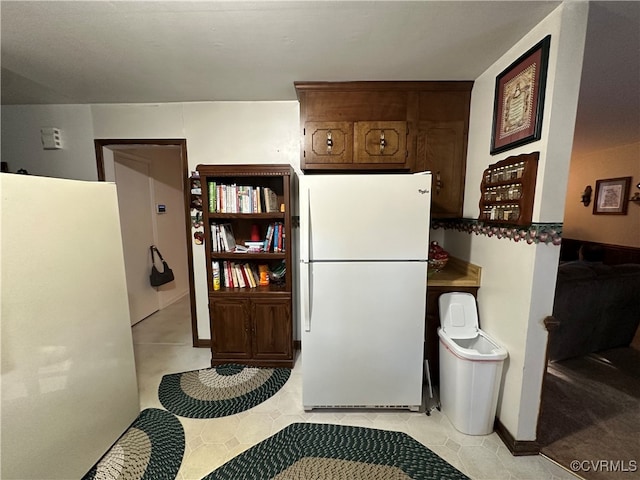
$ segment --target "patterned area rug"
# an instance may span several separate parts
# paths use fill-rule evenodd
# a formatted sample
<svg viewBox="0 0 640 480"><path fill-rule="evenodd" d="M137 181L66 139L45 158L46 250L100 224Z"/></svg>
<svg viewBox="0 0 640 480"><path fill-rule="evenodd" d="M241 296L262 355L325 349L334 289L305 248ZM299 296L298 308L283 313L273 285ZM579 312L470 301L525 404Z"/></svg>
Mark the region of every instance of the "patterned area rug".
<svg viewBox="0 0 640 480"><path fill-rule="evenodd" d="M469 478L423 445L404 433L357 427L325 424L295 423L239 455L206 476L203 480L247 480L252 479L269 480L292 480L296 479L333 480L457 480Z"/></svg>
<svg viewBox="0 0 640 480"><path fill-rule="evenodd" d="M176 374L166 375L162 378L159 389L159 400L166 409L177 415L192 418L214 418L235 414L253 407L263 402L275 394L286 382L292 370L285 368L261 368L232 364L228 364L212 368Z"/></svg>
<svg viewBox="0 0 640 480"><path fill-rule="evenodd" d="M175 479L183 458L185 447L185 436L183 428L178 418L168 412L158 409L144 409L132 425L99 462L84 476L82 480L171 480Z"/></svg>

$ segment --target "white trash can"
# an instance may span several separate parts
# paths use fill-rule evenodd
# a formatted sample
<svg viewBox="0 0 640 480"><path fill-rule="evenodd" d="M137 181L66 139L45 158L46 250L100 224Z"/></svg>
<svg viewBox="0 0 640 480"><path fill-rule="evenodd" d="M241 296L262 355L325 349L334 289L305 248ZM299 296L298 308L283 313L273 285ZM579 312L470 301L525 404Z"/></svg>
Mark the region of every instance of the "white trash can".
<svg viewBox="0 0 640 480"><path fill-rule="evenodd" d="M478 328L478 318L475 298L469 293L454 292L444 294L439 297L439 305L441 326L438 330L439 342L440 401L442 410L457 430L468 435L487 435L493 431L494 421L504 360L507 356L507 351L499 345L484 332Z"/></svg>

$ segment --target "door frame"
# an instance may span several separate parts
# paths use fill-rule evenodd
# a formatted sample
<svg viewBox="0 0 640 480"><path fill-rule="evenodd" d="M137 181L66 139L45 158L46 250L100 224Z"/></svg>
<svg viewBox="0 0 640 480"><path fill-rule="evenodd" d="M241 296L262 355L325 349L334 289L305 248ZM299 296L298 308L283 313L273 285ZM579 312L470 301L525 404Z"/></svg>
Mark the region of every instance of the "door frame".
<svg viewBox="0 0 640 480"><path fill-rule="evenodd" d="M193 252L191 226L190 197L190 188L186 139L94 139L94 145L96 158L98 181L105 181L105 174L103 149L121 145L166 146L178 146L181 151L183 192L184 196L185 227L187 247L187 253L191 320L192 336L192 346L197 347L210 348L210 341L199 341L196 311L195 286L193 264Z"/></svg>

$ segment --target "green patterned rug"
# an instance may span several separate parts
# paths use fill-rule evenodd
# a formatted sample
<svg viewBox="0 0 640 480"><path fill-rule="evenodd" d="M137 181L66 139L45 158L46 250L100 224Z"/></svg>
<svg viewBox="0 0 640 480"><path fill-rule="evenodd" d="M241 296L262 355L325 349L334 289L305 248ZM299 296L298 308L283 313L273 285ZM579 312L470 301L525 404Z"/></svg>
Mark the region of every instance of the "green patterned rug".
<svg viewBox="0 0 640 480"><path fill-rule="evenodd" d="M339 425L304 423L295 423L239 455L206 476L201 480L295 480L300 479L331 480L460 480L469 478L407 434L398 432Z"/></svg>
<svg viewBox="0 0 640 480"><path fill-rule="evenodd" d="M183 458L185 447L185 433L179 419L170 413L159 409L144 409L133 424L93 468L84 476L82 480L175 480Z"/></svg>
<svg viewBox="0 0 640 480"><path fill-rule="evenodd" d="M221 366L176 374L165 375L160 383L158 396L161 403L165 408L176 415L192 418L212 418L226 416L238 413L253 407L263 402L275 394L286 382L290 376L291 370L287 368L262 368L233 364L227 364Z"/></svg>

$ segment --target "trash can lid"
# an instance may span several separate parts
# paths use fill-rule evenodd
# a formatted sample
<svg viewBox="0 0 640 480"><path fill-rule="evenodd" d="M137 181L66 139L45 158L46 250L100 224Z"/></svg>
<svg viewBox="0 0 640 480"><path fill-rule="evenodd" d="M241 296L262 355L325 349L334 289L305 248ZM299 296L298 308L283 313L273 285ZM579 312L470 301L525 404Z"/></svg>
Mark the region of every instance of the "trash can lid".
<svg viewBox="0 0 640 480"><path fill-rule="evenodd" d="M458 339L464 339L475 338L478 334L478 318L475 298L471 293L457 292L451 292L440 295L439 300L440 320L443 331L451 338Z"/></svg>

